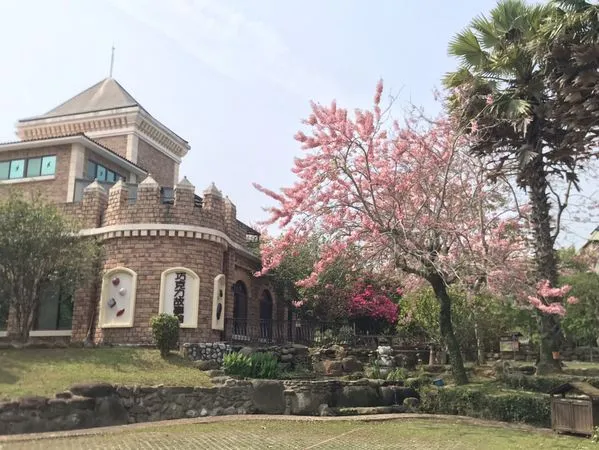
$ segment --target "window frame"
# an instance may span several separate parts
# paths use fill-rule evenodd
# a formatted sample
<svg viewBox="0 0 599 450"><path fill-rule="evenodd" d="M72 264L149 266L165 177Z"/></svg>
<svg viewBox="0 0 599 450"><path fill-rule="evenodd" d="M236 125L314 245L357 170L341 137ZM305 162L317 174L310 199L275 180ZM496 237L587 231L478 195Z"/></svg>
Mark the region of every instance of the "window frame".
<svg viewBox="0 0 599 450"><path fill-rule="evenodd" d="M87 159L86 175L86 179L90 179L90 173L89 168L90 164L94 164L94 176L90 181L98 180L99 182L113 184L117 183L121 179L126 180L126 177L122 175L118 172L109 168L103 164L101 164L92 159ZM105 175L103 179L98 178L98 169L100 168L104 169ZM114 174L114 181L108 181L108 174L110 173Z"/></svg>
<svg viewBox="0 0 599 450"><path fill-rule="evenodd" d="M0 164L4 164L8 163L8 172L6 178L0 178L0 182L9 181L20 180L33 179L43 177L54 177L56 174L56 168L57 154L46 154L42 155L29 157L22 157L5 160L0 161ZM42 170L44 158L48 158L53 157L55 158L54 169L54 173L41 175ZM11 171L13 162L19 162L23 160L22 176L18 177L11 177ZM29 169L29 164L30 160L39 160L40 160L39 174L35 175L28 175Z"/></svg>

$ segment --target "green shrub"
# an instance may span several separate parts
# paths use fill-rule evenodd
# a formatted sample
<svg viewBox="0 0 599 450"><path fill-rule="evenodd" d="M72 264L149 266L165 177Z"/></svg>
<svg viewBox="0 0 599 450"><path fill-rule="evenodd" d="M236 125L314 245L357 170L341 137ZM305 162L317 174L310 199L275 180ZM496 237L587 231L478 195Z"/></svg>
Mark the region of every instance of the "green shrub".
<svg viewBox="0 0 599 450"><path fill-rule="evenodd" d="M519 422L546 427L550 426L550 397L546 395L538 395L523 393L504 393L492 394L473 387L440 388L433 388L421 390L421 409L426 413L460 415L484 419L511 422Z"/></svg>
<svg viewBox="0 0 599 450"><path fill-rule="evenodd" d="M398 368L394 369L388 373L386 379L389 381L404 381L407 377L407 372L405 369L401 368Z"/></svg>
<svg viewBox="0 0 599 450"><path fill-rule="evenodd" d="M258 352L248 356L237 353L231 353L224 356L223 364L224 370L227 375L232 375L247 378L257 378L274 379L279 377L280 372L277 357L271 353Z"/></svg>
<svg viewBox="0 0 599 450"><path fill-rule="evenodd" d="M179 340L179 320L173 315L163 313L151 318L150 323L154 340L157 347L160 351L161 357L166 357L169 353L171 349L175 348Z"/></svg>
<svg viewBox="0 0 599 450"><path fill-rule="evenodd" d="M406 387L409 387L418 390L426 386L431 386L433 379L430 375L423 374L416 377L406 379L405 382Z"/></svg>
<svg viewBox="0 0 599 450"><path fill-rule="evenodd" d="M599 377L595 377L591 376L587 377L576 377L570 376L566 377L552 376L538 376L520 375L516 374L507 376L502 379L502 383L507 387L514 389L518 389L541 393L547 393L552 389L568 381L572 381L574 379L578 381L584 381L594 386L599 388Z"/></svg>
<svg viewBox="0 0 599 450"><path fill-rule="evenodd" d="M234 375L242 377L251 377L251 361L249 356L238 353L229 353L224 356L223 363L223 369L227 375Z"/></svg>

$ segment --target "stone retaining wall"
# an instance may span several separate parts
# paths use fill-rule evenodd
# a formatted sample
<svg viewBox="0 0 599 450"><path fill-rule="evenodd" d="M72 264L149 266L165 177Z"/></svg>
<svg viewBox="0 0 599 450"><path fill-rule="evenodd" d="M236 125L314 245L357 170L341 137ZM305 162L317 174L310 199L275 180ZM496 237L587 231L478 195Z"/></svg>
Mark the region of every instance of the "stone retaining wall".
<svg viewBox="0 0 599 450"><path fill-rule="evenodd" d="M0 403L0 434L8 434L55 431L213 415L249 414L254 413L272 414L323 415L331 413L329 407L352 407L402 405L404 398L418 397L418 393L412 389L379 380L361 380L353 382L337 380L314 381L308 380L242 380L226 379L221 385L210 387L133 387L105 384L77 385L71 387L69 391L57 394L55 398L31 397L12 402Z"/></svg>
<svg viewBox="0 0 599 450"><path fill-rule="evenodd" d="M184 343L181 347L184 357L185 357L193 361L215 361L219 363L223 362L224 355L231 351L231 345L224 343Z"/></svg>

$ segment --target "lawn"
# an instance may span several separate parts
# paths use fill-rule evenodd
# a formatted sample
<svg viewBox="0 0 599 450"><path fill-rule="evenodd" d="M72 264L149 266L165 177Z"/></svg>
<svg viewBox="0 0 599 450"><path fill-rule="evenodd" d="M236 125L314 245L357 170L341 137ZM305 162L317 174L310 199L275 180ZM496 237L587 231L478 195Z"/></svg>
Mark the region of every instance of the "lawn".
<svg viewBox="0 0 599 450"><path fill-rule="evenodd" d="M69 348L67 349L44 349L0 350L0 399L12 398L31 395L51 396L70 387L74 383L101 381L115 384L138 385L205 386L210 385L209 377L192 366L191 362L174 353L165 360L161 358L157 350L136 348L99 348L93 349Z"/></svg>
<svg viewBox="0 0 599 450"><path fill-rule="evenodd" d="M204 423L189 425L157 425L100 435L30 441L12 442L9 447L16 449L41 449L45 450L62 449L166 448L189 449L195 448L210 449L388 449L450 449L455 450L468 449L509 450L518 449L591 449L595 447L589 439L569 436L559 436L544 432L528 431L467 424L460 421L437 421L435 420L401 419L383 422L285 420L235 420L216 423Z"/></svg>

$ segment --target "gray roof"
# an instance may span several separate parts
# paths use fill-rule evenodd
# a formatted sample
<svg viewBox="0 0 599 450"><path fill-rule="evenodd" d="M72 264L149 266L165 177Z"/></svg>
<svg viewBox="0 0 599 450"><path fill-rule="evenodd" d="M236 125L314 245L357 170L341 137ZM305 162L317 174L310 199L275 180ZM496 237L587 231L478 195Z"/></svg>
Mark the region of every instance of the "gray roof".
<svg viewBox="0 0 599 450"><path fill-rule="evenodd" d="M114 78L107 78L81 92L48 112L42 115L23 120L23 121L71 115L136 106L141 106Z"/></svg>

